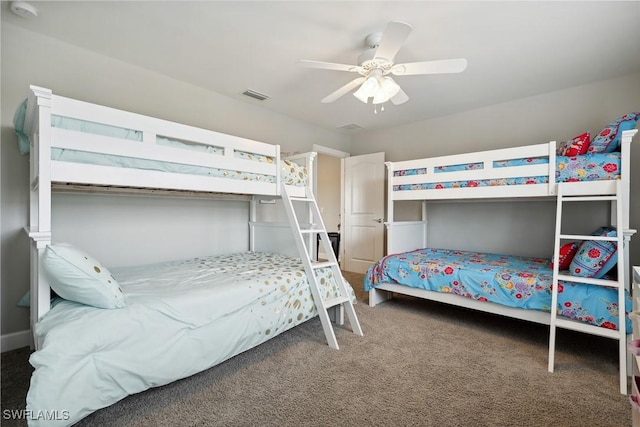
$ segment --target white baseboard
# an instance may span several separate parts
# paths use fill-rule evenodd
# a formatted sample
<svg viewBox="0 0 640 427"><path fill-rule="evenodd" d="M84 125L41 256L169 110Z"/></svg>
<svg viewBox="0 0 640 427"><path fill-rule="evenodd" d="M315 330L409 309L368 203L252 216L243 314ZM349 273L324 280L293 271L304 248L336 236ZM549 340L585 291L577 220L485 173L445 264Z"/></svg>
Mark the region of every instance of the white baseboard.
<svg viewBox="0 0 640 427"><path fill-rule="evenodd" d="M3 352L9 351L27 346L30 346L30 340L31 332L32 331L28 330L21 331L7 334L0 336L0 351Z"/></svg>

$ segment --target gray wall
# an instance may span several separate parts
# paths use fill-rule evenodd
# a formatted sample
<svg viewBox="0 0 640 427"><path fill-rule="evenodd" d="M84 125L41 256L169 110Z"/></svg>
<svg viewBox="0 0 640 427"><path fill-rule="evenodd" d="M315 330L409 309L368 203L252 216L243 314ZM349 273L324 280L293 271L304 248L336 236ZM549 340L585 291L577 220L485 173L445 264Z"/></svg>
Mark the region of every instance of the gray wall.
<svg viewBox="0 0 640 427"><path fill-rule="evenodd" d="M341 184L341 159L324 154L318 154L317 159L318 175L317 192L316 197L323 219L326 228L328 232L339 232L340 216Z"/></svg>
<svg viewBox="0 0 640 427"><path fill-rule="evenodd" d="M632 74L624 77L537 96L435 119L412 123L381 131L359 133L352 138L352 155L385 151L387 160L393 161L510 147L547 142L551 140L565 140L588 130L593 136L611 121L625 113L640 110L640 74ZM432 203L428 209L428 229L430 246L538 256L552 256L555 213L555 203L526 201L518 203L496 202ZM568 232L585 233L609 221L607 208L596 206L579 212L575 207L564 215L572 221L562 230ZM640 229L640 136L636 136L632 146L631 207L630 228ZM402 203L398 206L397 219L416 219L419 215L419 203ZM630 244L632 265L640 265L640 236L636 236Z"/></svg>
<svg viewBox="0 0 640 427"><path fill-rule="evenodd" d="M1 335L29 329L28 310L15 305L29 287L28 239L23 230L28 218L28 158L19 154L12 124L14 111L26 95L29 83L50 88L57 94L280 145L283 151L310 151L314 143L349 152L350 136L317 127L265 110L252 100L244 102L225 97L107 57L21 29L3 20L1 28L1 125L1 266ZM137 198L125 196L107 196L58 194L53 197L53 241L68 241L81 247L108 266L113 266L248 249L247 217L247 203L235 201L190 200L182 198Z"/></svg>

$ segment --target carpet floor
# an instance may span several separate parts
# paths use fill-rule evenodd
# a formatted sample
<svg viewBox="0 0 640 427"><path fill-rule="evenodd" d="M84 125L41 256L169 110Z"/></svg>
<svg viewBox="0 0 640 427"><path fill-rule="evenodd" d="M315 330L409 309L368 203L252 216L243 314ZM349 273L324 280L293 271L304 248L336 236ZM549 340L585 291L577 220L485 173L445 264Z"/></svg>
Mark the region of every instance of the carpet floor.
<svg viewBox="0 0 640 427"><path fill-rule="evenodd" d="M397 297L373 308L367 306L367 296L362 290L362 275L344 273L358 294L356 309L364 334L363 338L351 333L348 325L335 328L340 350L332 350L326 344L319 319L315 318L200 374L131 396L80 421L79 426L510 426L618 427L631 425L631 408L627 396L619 394L617 345L615 341L562 330L557 331L556 373L547 373L548 327L408 297ZM23 408L31 371L28 361L29 348L2 353L2 410ZM24 420L11 420L3 415L2 426L24 426Z"/></svg>

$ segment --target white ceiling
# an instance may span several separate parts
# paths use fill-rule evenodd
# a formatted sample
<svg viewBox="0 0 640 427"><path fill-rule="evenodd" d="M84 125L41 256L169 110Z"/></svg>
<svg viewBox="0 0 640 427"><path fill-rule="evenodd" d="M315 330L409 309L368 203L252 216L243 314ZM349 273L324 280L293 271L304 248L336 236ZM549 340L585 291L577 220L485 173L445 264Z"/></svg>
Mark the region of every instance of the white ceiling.
<svg viewBox="0 0 640 427"><path fill-rule="evenodd" d="M134 2L122 1L32 2L40 10L37 18L25 19L12 14L4 1L3 18L31 30L131 63L236 99L261 105L268 109L331 129L348 124L356 124L366 129L382 128L431 118L628 74L640 71L640 1L569 1L493 2L477 1L346 2L324 1L220 1ZM466 57L469 67L461 74L394 77L411 99L398 107L387 102L384 113L373 114L373 105L365 105L349 94L330 104L322 104L319 100L356 77L350 72L303 68L296 61L303 59L353 64L364 49L366 35L379 31L391 20L405 21L415 27L397 56L395 63ZM270 96L267 101L258 101L240 94L247 89L252 89Z"/></svg>

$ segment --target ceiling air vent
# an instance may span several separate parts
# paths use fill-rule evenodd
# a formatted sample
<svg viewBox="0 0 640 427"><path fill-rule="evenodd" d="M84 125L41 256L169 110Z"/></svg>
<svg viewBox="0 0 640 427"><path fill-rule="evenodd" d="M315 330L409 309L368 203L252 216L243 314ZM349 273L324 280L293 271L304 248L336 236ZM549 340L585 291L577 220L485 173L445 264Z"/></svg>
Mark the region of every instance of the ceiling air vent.
<svg viewBox="0 0 640 427"><path fill-rule="evenodd" d="M253 90L249 89L245 90L247 91L242 92L243 95L262 101L267 99L270 97L268 96Z"/></svg>
<svg viewBox="0 0 640 427"><path fill-rule="evenodd" d="M357 130L358 129L362 129L362 126L352 123L350 124L346 124L338 127L338 129L349 131Z"/></svg>

